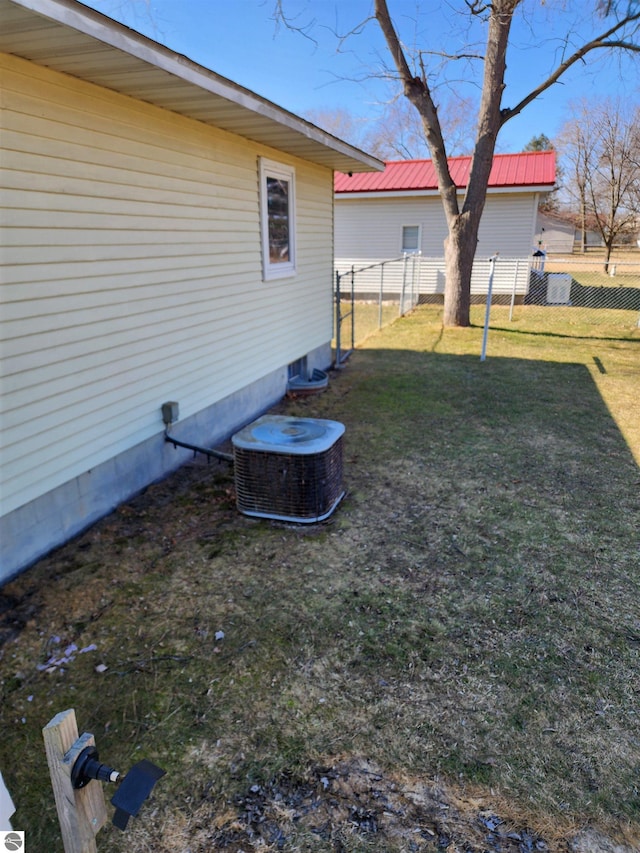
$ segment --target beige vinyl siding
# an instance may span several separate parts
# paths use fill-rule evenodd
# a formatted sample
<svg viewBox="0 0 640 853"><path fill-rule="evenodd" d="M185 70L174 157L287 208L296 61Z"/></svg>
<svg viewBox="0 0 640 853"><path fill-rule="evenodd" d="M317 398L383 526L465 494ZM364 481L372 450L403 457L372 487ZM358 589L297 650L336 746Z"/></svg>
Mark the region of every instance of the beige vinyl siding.
<svg viewBox="0 0 640 853"><path fill-rule="evenodd" d="M2 512L8 512L163 430L159 406L168 399L178 400L184 419L331 339L332 216L332 171L230 134L7 55L2 55L2 312ZM260 155L292 165L296 168L298 275L266 284L261 273L257 162Z"/></svg>
<svg viewBox="0 0 640 853"><path fill-rule="evenodd" d="M421 253L429 257L443 257L444 243L447 233L444 215L439 197L433 196L390 198L352 198L340 195L336 198L335 221L335 259L382 260L401 256L402 226L407 225L421 225ZM528 257L531 252L537 205L537 193L489 193L480 227L477 257L491 256L496 252L505 257Z"/></svg>

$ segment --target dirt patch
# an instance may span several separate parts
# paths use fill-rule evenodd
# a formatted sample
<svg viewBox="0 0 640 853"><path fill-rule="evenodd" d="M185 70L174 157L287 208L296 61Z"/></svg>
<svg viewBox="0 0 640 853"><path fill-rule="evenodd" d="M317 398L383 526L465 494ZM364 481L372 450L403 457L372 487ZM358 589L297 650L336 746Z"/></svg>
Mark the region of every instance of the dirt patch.
<svg viewBox="0 0 640 853"><path fill-rule="evenodd" d="M481 801L454 795L446 786L390 779L380 769L363 759L348 758L329 765L316 768L312 777L300 783L285 777L267 786L256 786L238 801L242 811L236 823L242 825L248 840L260 839L268 844L283 846L288 835L298 835L301 828L328 843L335 850L342 850L355 835L374 844L379 849L404 849L409 851L453 849L462 844L469 850L501 850L505 852L527 850L549 850L548 845L539 835L502 819L491 810L482 809Z"/></svg>
<svg viewBox="0 0 640 853"><path fill-rule="evenodd" d="M266 851L323 850L337 852L367 850L421 853L444 851L451 853L593 853L634 853L638 848L622 842L616 842L596 830L567 829L561 834L553 823L537 828L522 824L522 816L512 814L508 802L473 788L453 788L443 782L427 782L402 776L392 776L362 757L346 756L314 767L304 778L284 774L264 784L255 784L221 810L209 802L206 790L202 802L189 819L172 825L165 823L156 838L147 826L138 836L159 853L188 844L189 853L217 850L238 853L255 850Z"/></svg>

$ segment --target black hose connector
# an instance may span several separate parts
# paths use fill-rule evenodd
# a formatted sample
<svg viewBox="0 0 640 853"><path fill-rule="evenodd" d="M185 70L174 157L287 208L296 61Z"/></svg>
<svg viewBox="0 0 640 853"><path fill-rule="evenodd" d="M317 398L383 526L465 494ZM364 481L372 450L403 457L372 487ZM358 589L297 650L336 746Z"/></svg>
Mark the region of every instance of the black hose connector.
<svg viewBox="0 0 640 853"><path fill-rule="evenodd" d="M95 746L88 746L81 751L73 765L71 772L71 781L74 789L79 789L84 787L92 780L96 780L104 782L117 782L120 776L120 773L107 765L100 762L98 752Z"/></svg>

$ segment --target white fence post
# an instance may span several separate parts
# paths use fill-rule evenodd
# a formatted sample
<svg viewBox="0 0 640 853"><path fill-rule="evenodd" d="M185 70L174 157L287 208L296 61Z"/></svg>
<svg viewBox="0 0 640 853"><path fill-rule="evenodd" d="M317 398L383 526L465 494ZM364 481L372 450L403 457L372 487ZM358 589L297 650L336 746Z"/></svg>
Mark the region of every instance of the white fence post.
<svg viewBox="0 0 640 853"><path fill-rule="evenodd" d="M489 259L490 268L486 306L482 346L481 361L485 361L486 357L486 350L491 304L493 283L495 264L498 254L497 253Z"/></svg>
<svg viewBox="0 0 640 853"><path fill-rule="evenodd" d="M509 322L511 322L513 318L513 312L515 300L518 278L520 260L519 257L516 261L511 298L510 305L509 318Z"/></svg>
<svg viewBox="0 0 640 853"><path fill-rule="evenodd" d="M402 287L400 301L399 312L399 316L402 316L404 313L404 307L406 287L408 255L405 252L403 262L403 268Z"/></svg>

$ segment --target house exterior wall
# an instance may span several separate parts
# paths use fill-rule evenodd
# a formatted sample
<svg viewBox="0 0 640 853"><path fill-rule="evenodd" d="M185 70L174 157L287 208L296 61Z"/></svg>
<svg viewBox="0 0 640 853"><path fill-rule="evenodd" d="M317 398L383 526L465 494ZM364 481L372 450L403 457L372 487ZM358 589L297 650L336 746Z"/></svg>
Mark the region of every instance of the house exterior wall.
<svg viewBox="0 0 640 853"><path fill-rule="evenodd" d="M417 279L409 284L407 269L401 262L385 267L383 283L385 294L394 294L415 286L421 297L443 294L445 281L444 243L447 233L445 217L439 197L432 195L372 198L356 198L337 194L335 209L335 268L340 273L402 255L402 226L419 225L421 260L416 273ZM524 294L528 286L529 264L535 233L538 194L534 192L488 193L479 233L479 238L470 291L477 295L486 293L488 285L488 258L498 252L501 260L496 264L493 288L495 294ZM374 294L378 292L380 277L378 268L355 276L355 289L358 293Z"/></svg>
<svg viewBox="0 0 640 853"><path fill-rule="evenodd" d="M565 253L570 254L573 252L575 236L575 229L573 224L543 213L539 213L537 219L535 242L536 247L540 243L543 249L548 253Z"/></svg>
<svg viewBox="0 0 640 853"><path fill-rule="evenodd" d="M347 195L336 196L335 223L335 258L357 258L363 260L381 260L400 256L402 245L402 225L417 225L421 226L420 245L422 256L441 257L444 253L444 241L447 234L446 223L440 199L436 196L412 196L389 198L351 198ZM477 256L491 256L497 252L506 257L526 257L531 254L535 230L538 197L536 193L514 193L488 193L480 228Z"/></svg>
<svg viewBox="0 0 640 853"><path fill-rule="evenodd" d="M2 53L2 211L3 223L1 340L3 405L1 475L3 552L0 579L10 575L182 461L185 455L164 445L160 404L168 400L179 401L181 421L173 431L184 440L210 445L270 406L286 390L287 364L309 353L311 366L326 367L330 362L333 200L332 170ZM258 161L260 155L295 167L297 275L265 283L261 268ZM37 517L40 525L23 534L24 523ZM63 531L53 532L60 524L60 501L64 506ZM135 464L114 465L134 453Z"/></svg>

